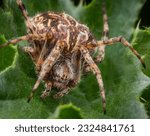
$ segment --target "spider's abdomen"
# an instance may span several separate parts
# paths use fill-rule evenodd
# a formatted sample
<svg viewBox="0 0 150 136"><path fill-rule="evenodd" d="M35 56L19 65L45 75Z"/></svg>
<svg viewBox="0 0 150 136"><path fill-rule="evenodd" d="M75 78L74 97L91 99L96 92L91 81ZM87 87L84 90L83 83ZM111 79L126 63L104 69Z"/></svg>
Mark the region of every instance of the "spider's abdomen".
<svg viewBox="0 0 150 136"><path fill-rule="evenodd" d="M93 37L90 32L88 27L84 25L79 23L73 18L71 16L64 13L58 14L50 12L45 12L47 13L44 13L37 15L32 18L31 17L31 21L33 25L35 32L39 34L46 33L49 31L51 31L53 36L53 41L62 40L64 40L69 48L71 47L71 49L77 44L83 43L81 44L86 44L90 43L95 44L95 41Z"/></svg>

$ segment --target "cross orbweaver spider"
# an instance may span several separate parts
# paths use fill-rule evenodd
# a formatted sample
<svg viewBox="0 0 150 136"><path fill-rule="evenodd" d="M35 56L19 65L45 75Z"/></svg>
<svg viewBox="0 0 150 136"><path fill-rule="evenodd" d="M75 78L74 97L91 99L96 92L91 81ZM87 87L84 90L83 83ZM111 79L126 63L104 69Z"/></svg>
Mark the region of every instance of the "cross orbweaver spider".
<svg viewBox="0 0 150 136"><path fill-rule="evenodd" d="M102 106L105 114L106 108L106 103L105 92L101 74L100 70L96 64L101 62L104 58L105 52L105 46L113 44L120 41L123 45L128 47L133 53L139 59L145 68L145 65L139 54L137 52L130 44L126 39L121 36L108 39L109 26L108 25L108 18L106 13L105 2L103 2L102 12L103 14L103 23L104 21L103 29L103 33L102 40L96 41L89 29L86 25L78 23L74 18L67 14L63 13L56 13L48 11L48 12L38 14L31 18L30 19L24 5L21 0L16 0L17 3L25 19L26 26L27 30L27 35L25 35L9 41L6 43L0 46L0 48L7 46L10 44L15 44L21 41L25 40L29 42L30 46L23 47L24 51L29 54L35 65L36 73L37 71L38 78L36 82L28 99L28 103L32 98L41 81L45 82L46 89L44 91L41 96L43 99L50 94L51 88L56 88L60 91L54 95L54 98L58 98L63 96L69 92L71 88L75 87L80 80L81 73L86 73L92 71L95 75L97 79L100 90L100 92L102 99ZM98 50L98 55L94 58L91 57L96 50Z"/></svg>

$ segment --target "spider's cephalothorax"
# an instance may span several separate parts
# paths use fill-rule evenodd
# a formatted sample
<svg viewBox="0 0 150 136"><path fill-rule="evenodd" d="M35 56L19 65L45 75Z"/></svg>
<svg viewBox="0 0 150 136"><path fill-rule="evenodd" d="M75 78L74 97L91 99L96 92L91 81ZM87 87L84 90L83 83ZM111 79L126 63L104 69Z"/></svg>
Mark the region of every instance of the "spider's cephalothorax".
<svg viewBox="0 0 150 136"><path fill-rule="evenodd" d="M35 68L37 72L38 78L29 97L28 101L30 101L35 91L39 85L41 81L45 81L46 90L42 93L41 98L44 98L50 94L51 88L56 88L60 91L53 97L57 98L61 97L69 92L70 88L75 87L80 79L80 74L91 71L95 74L98 82L99 87L101 91L100 93L102 98L103 108L104 113L106 104L104 86L103 88L103 83L100 70L96 64L102 61L104 57L105 45L111 45L117 42L121 42L124 45L130 48L130 49L138 58L144 66L145 66L143 61L140 56L124 38L120 36L108 39L108 30L109 32L108 21L105 6L104 4L102 10L103 11L104 31L102 40L98 41L95 40L90 32L88 27L84 25L79 23L73 18L71 16L64 13L54 13L49 11L45 13L39 14L31 18L29 18L26 10L24 5L21 0L16 0L17 3L22 12L23 16L24 16L28 34L24 36L17 38L6 43L1 46L0 47L6 46L10 44L15 44L19 41L26 40L30 43L30 46L23 47L24 51L28 53L31 57L35 65ZM98 48L98 55L94 58L91 57L94 52Z"/></svg>

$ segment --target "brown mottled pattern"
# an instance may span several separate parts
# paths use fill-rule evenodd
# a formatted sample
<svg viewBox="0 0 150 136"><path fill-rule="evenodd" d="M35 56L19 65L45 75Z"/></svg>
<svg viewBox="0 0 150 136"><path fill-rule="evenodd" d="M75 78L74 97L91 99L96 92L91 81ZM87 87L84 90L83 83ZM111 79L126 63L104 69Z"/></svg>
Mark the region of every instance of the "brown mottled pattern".
<svg viewBox="0 0 150 136"><path fill-rule="evenodd" d="M145 65L142 59L138 53L130 44L126 39L121 36L108 39L109 26L108 25L108 19L105 6L104 2L102 7L104 25L103 23L103 33L102 40L96 41L92 34L87 26L76 21L74 18L67 14L63 13L56 13L48 11L48 12L38 14L31 18L30 19L24 5L21 0L16 0L17 3L25 19L28 34L9 41L0 46L0 48L6 46L10 44L15 44L21 41L25 40L29 42L29 47L23 47L24 51L28 53L32 59L35 65L35 68L37 72L38 78L36 82L28 99L28 103L32 98L41 81L44 81L46 89L44 91L41 96L42 99L49 95L52 88L56 88L60 91L54 95L54 98L58 98L63 96L69 92L72 87L75 87L80 80L80 77L82 73L84 74L91 71L95 74L100 90L100 94L102 98L102 103L103 111L105 114L106 108L106 103L105 92L102 78L100 70L96 64L100 62L104 59L105 53L105 46L113 44L117 42L121 42L125 46L129 48L133 53L139 59L145 68ZM98 48L98 55L94 58L91 57Z"/></svg>

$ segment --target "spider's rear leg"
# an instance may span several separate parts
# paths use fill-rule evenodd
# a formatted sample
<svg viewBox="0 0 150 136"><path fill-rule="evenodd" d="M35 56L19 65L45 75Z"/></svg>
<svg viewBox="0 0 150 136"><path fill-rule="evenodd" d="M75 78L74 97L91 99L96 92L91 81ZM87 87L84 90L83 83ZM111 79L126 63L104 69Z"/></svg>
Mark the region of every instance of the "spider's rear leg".
<svg viewBox="0 0 150 136"><path fill-rule="evenodd" d="M109 32L108 18L106 9L106 5L105 0L103 0L102 7L103 22L103 32L102 39L103 41L108 40ZM103 61L105 54L105 46L99 46L98 49L98 54L94 59L94 61L97 63L101 63L99 62Z"/></svg>
<svg viewBox="0 0 150 136"><path fill-rule="evenodd" d="M103 23L103 31L102 40L104 40L104 41L108 39L109 34L109 30L108 19L106 8L106 5L105 0L103 0L102 7Z"/></svg>
<svg viewBox="0 0 150 136"><path fill-rule="evenodd" d="M43 100L44 99L51 94L50 93L52 87L52 83L50 81L45 83L46 88L45 91L43 91L42 95L40 96Z"/></svg>
<svg viewBox="0 0 150 136"><path fill-rule="evenodd" d="M99 86L101 92L100 92L102 99L103 112L106 113L106 103L105 92L103 83L101 73L98 67L95 63L91 56L90 55L88 49L86 49L86 48L81 46L80 50L85 60L89 66L91 71L95 74L98 82Z"/></svg>
<svg viewBox="0 0 150 136"><path fill-rule="evenodd" d="M28 99L28 101L29 103L32 98L36 90L43 79L46 75L51 69L52 67L59 57L62 50L66 44L62 41L58 41L55 46L50 53L46 59L43 63L41 69L40 73L39 71L39 76L34 86L30 95Z"/></svg>
<svg viewBox="0 0 150 136"><path fill-rule="evenodd" d="M97 56L94 58L94 62L97 64L102 62L104 60L105 54L105 46L100 46L97 48L98 52Z"/></svg>
<svg viewBox="0 0 150 136"><path fill-rule="evenodd" d="M128 47L133 53L141 62L144 68L146 67L144 62L140 55L139 54L131 45L124 37L120 36L119 37L115 37L104 41L102 40L103 41L98 41L98 46L110 45L114 44L118 42L122 43L123 45Z"/></svg>

